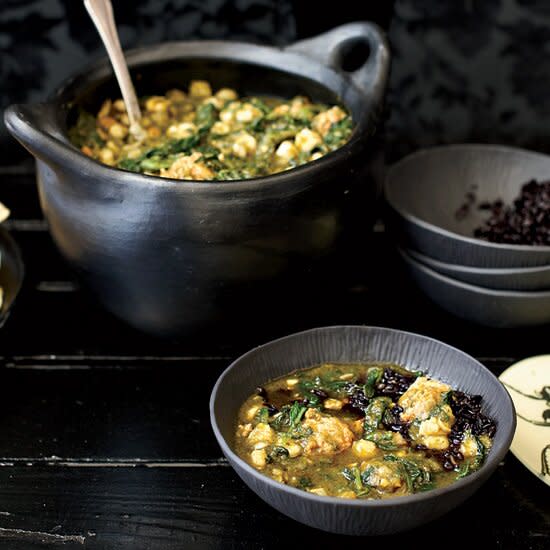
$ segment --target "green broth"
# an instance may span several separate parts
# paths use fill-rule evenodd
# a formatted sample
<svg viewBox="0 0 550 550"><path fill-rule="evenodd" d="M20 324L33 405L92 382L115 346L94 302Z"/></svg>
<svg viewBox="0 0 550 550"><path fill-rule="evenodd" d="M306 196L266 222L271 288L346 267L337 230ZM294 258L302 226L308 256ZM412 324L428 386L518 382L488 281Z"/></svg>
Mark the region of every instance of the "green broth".
<svg viewBox="0 0 550 550"><path fill-rule="evenodd" d="M349 498L379 499L412 494L448 485L479 468L490 449L492 432L474 435L468 431L454 433L454 437L460 437L460 444L452 446L449 439L453 426L457 422L453 410L459 411L456 399L464 395L447 385L396 365L384 363L364 364L326 364L295 372L265 384L259 393L249 397L239 409L234 446L238 455L261 472L278 481L316 494Z"/></svg>
<svg viewBox="0 0 550 550"><path fill-rule="evenodd" d="M123 100L105 100L96 116L87 112L81 112L75 125L69 132L72 143L87 155L108 165L127 170L169 178L197 180L230 180L260 177L290 169L318 159L346 143L352 134L353 126L351 116L341 106L315 103L301 96L286 100L277 98L254 96L240 98L233 89L223 88L214 93L207 81L192 81L187 92L177 89L168 91L165 95L141 98L140 103L143 114L140 133L132 132Z"/></svg>

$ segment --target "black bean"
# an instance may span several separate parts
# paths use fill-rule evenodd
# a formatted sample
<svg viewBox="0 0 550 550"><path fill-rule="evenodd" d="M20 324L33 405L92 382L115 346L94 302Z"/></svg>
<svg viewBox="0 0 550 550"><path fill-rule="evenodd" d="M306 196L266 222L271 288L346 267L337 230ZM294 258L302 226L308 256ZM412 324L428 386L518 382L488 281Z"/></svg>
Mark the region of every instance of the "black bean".
<svg viewBox="0 0 550 550"><path fill-rule="evenodd" d="M389 397L395 401L406 391L416 378L412 375L403 375L392 369L386 368L383 372L382 376L376 387L376 395Z"/></svg>
<svg viewBox="0 0 550 550"><path fill-rule="evenodd" d="M352 389L348 396L348 402L345 406L346 409L358 413L363 414L370 401L361 388L357 387L357 388Z"/></svg>
<svg viewBox="0 0 550 550"><path fill-rule="evenodd" d="M492 203L482 203L478 208L482 210L490 210L491 214L488 220L481 226L475 229L474 236L489 241L499 243L537 245L550 245L550 181L540 182L532 180L522 186L519 196L509 205L505 205L500 198ZM466 202L470 200L469 194L466 194Z"/></svg>
<svg viewBox="0 0 550 550"><path fill-rule="evenodd" d="M264 403L264 405L263 406L268 410L269 416L272 416L279 412L279 409L273 405L269 403Z"/></svg>
<svg viewBox="0 0 550 550"><path fill-rule="evenodd" d="M314 388L316 389L311 390L311 393L322 399L324 399L328 398L328 394L323 390L318 388Z"/></svg>

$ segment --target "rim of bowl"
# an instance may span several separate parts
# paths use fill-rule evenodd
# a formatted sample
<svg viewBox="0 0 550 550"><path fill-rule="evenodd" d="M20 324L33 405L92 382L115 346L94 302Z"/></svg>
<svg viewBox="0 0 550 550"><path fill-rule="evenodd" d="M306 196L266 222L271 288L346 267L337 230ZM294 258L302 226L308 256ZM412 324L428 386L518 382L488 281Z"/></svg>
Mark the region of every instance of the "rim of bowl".
<svg viewBox="0 0 550 550"><path fill-rule="evenodd" d="M402 165L412 161L418 157L427 155L438 152L459 149L473 149L478 150L510 152L518 153L533 157L545 158L550 162L550 156L537 152L516 147L478 143L467 143L463 144L458 144L442 145L421 149L404 157L390 167L384 181L384 195L387 202L396 213L403 218L429 231L443 235L451 239L486 248L493 248L501 250L530 251L535 252L539 251L548 253L550 250L550 245L535 245L496 243L462 235L449 230L426 221L407 211L397 206L390 198L388 190L390 186L389 182L393 171Z"/></svg>
<svg viewBox="0 0 550 550"><path fill-rule="evenodd" d="M510 275L535 274L539 273L550 272L550 265L528 267L506 268L484 268L444 262L430 257L416 250L409 248L397 247L411 257L421 263L426 262L426 267L431 268L431 264L436 265L442 268L449 268L461 273L485 275Z"/></svg>
<svg viewBox="0 0 550 550"><path fill-rule="evenodd" d="M74 153L84 166L88 165L91 169L105 171L105 176L114 181L121 177L123 182L130 184L155 185L161 187L181 187L204 191L221 187L233 191L254 190L258 187L263 188L270 188L287 183L294 175L307 177L307 173L321 169L332 170L336 164L348 160L342 157L342 152L348 156L356 150L360 150L366 129L371 126L375 128L379 125L373 117L377 110L377 105L371 105L359 120L352 119L354 123L353 131L348 141L341 146L320 158L290 169L260 177L231 180L191 180L168 178L140 173L109 166L85 155L70 142L64 131L63 140L59 140L67 150L65 154ZM231 48L243 47L302 60L307 59L308 63L317 65L341 79L362 94L360 90L344 71L339 71L312 58L305 55L271 46L261 45L239 41L206 40L202 41L170 41L129 49L124 52L131 68L132 57L136 58L134 67L139 68L140 64L153 64L180 58L186 58L185 54L165 59L161 58L147 61L140 60L140 56L156 51L160 51L168 46L216 46L229 44ZM110 65L107 56L87 65L84 69L62 81L48 98L48 104L60 108L59 100L63 93L72 86L87 72L100 71ZM218 57L205 57L209 59L233 63L245 62L257 66L263 66L259 60L234 59L228 54L225 58L221 53ZM308 77L301 76L277 67L266 66L268 69L295 77L313 81L327 90L334 93L324 82ZM372 102L372 97L363 95L363 101L367 103ZM348 106L338 97L341 104L349 111Z"/></svg>
<svg viewBox="0 0 550 550"><path fill-rule="evenodd" d="M222 451L229 461L234 461L249 474L265 483L274 489L283 491L297 497L328 504L339 504L356 507L381 508L399 506L405 506L411 503L428 500L443 496L454 491L458 488L474 484L480 478L485 476L489 464L493 471L509 450L515 432L517 420L513 401L505 388L495 375L488 370L481 362L459 349L434 338L406 331L384 327L355 325L333 325L313 328L288 335L268 342L253 348L237 358L221 373L212 390L209 405L211 426ZM466 358L474 361L477 367L488 374L501 386L511 415L511 428L507 434L500 449L494 453L490 452L489 457L479 470L444 487L410 495L378 500L358 499L349 499L338 497L316 495L281 483L256 470L236 454L227 442L219 429L214 409L215 402L220 388L225 378L233 368L245 358L274 344L283 342L311 332L347 328L367 330L377 330L407 335L421 338L450 348Z"/></svg>
<svg viewBox="0 0 550 550"><path fill-rule="evenodd" d="M402 249L398 249L405 260L411 263L417 268L423 271L429 276L437 279L449 285L480 294L484 294L490 296L502 298L521 298L526 299L550 298L550 290L542 291L529 291L499 290L482 287L454 279L454 278L444 275L423 264L411 256L409 253Z"/></svg>

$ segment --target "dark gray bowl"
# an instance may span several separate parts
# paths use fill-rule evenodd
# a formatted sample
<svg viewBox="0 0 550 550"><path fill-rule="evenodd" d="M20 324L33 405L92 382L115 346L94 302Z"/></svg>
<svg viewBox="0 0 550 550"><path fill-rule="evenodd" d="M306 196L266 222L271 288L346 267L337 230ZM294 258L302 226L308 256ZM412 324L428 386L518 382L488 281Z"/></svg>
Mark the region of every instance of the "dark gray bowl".
<svg viewBox="0 0 550 550"><path fill-rule="evenodd" d="M448 277L464 282L495 290L504 290L535 291L550 290L550 265L546 266L519 268L479 268L447 263L432 258L411 249L406 249L406 253L414 259L437 272Z"/></svg>
<svg viewBox="0 0 550 550"><path fill-rule="evenodd" d="M391 168L385 182L385 196L390 209L390 223L407 246L435 259L454 264L486 268L530 267L550 264L550 246L539 246L496 244L473 238L474 229L480 225L489 214L474 207L464 219L457 219L456 212L465 202L466 194L476 186L475 192L478 202L493 201L500 198L509 204L517 196L522 185L531 179L545 180L550 178L550 156L508 147L488 145L451 145L420 151L404 158Z"/></svg>
<svg viewBox="0 0 550 550"><path fill-rule="evenodd" d="M354 535L373 535L397 533L430 521L446 513L466 499L487 480L504 456L510 446L516 423L514 408L510 397L499 381L480 363L463 352L433 339L396 330L356 326L340 326L315 329L285 337L254 349L239 358L228 367L219 378L211 394L210 413L213 430L224 454L243 481L266 502L281 512L300 522L330 532ZM493 447L486 462L480 470L448 487L410 496L380 501L343 499L317 496L277 482L258 472L235 454L232 448L234 429L239 407L258 385L292 371L325 362L365 362L378 360L394 362L414 370L419 369L463 391L483 395L484 411L496 420L498 425Z"/></svg>
<svg viewBox="0 0 550 550"><path fill-rule="evenodd" d="M447 311L459 317L482 325L499 328L507 328L542 325L550 322L550 291L516 291L494 290L465 283L440 274L412 258L402 249L400 253L411 276L422 291L433 301Z"/></svg>
<svg viewBox="0 0 550 550"><path fill-rule="evenodd" d="M21 287L24 275L24 267L19 248L8 232L4 229L0 227L0 285L3 289L4 295L3 303L0 312L0 327L4 324L8 317Z"/></svg>

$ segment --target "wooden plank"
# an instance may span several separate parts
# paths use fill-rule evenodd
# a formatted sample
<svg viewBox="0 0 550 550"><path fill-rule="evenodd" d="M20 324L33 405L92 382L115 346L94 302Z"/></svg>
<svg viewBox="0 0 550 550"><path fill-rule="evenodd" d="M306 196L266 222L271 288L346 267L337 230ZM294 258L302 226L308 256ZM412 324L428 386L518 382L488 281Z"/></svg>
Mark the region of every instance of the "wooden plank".
<svg viewBox="0 0 550 550"><path fill-rule="evenodd" d="M24 464L156 463L161 461L176 463L210 463L220 460L221 453L211 431L208 406L210 392L218 376L229 363L230 359L198 359L184 356L163 358L105 357L92 359L69 357L26 357L4 358L0 378L3 394L0 421L0 463L17 465ZM507 366L509 361L489 361L490 368L497 374Z"/></svg>
<svg viewBox="0 0 550 550"><path fill-rule="evenodd" d="M20 358L3 364L9 367L0 370L0 381L3 395L0 419L0 462L7 464L46 462L110 461L131 462L138 458L142 463L169 460L177 462L196 462L218 460L221 454L210 427L208 405L210 393L216 379L229 362L222 360L197 361L186 357L174 357L166 361L133 359L120 361L105 359L102 367L82 369L83 363L62 358L44 362L48 368L37 368L43 358Z"/></svg>
<svg viewBox="0 0 550 550"><path fill-rule="evenodd" d="M174 550L182 548L277 549L287 547L291 540L293 548L340 548L344 543L359 546L407 547L413 540L422 542L422 548L453 547L454 539L468 538L481 548L528 548L538 550L546 549L550 530L550 506L546 493L547 487L509 456L504 464L472 498L447 516L409 533L389 537L347 540L303 526L275 511L254 495L236 476L231 468L220 466L204 468L96 468L26 467L0 468L0 547L4 537L6 546L13 550L39 548L39 543L56 547L62 540L48 539L45 535L68 537L61 548L95 550L130 548L156 550Z"/></svg>
<svg viewBox="0 0 550 550"><path fill-rule="evenodd" d="M35 176L33 167L34 163L24 166L14 166L10 167L0 166L0 201L4 203L12 212L11 220L30 219L42 219L42 214L39 203Z"/></svg>
<svg viewBox="0 0 550 550"><path fill-rule="evenodd" d="M262 324L252 319L244 329L236 325L234 311L228 311L228 324L222 324L217 332L178 338L178 342L156 339L137 332L107 313L92 296L80 290L70 271L61 259L47 233L36 231L19 231L14 234L22 248L27 270L25 284L11 318L0 333L0 341L3 353L16 355L67 354L179 355L183 354L234 355L269 339L316 326L343 324L360 324L392 327L428 335L450 343L472 354L485 357L520 357L547 352L548 327L516 330L493 330L478 327L453 317L429 302L407 278L393 251L385 233L373 233L370 255L359 260L341 280L326 288L309 307L288 309L276 315L268 309L262 315ZM372 257L377 259L371 264L367 259Z"/></svg>

